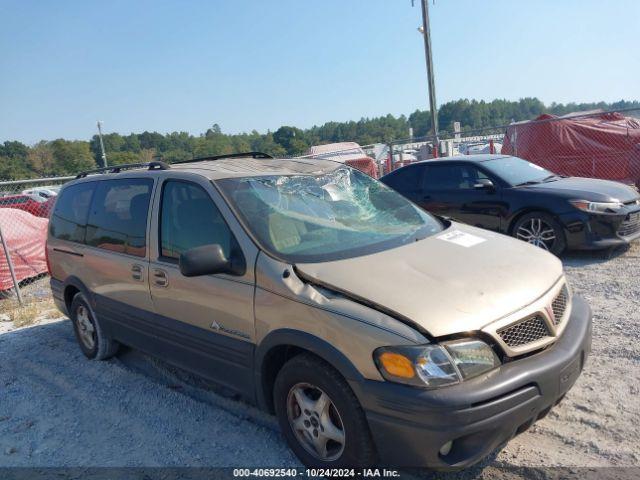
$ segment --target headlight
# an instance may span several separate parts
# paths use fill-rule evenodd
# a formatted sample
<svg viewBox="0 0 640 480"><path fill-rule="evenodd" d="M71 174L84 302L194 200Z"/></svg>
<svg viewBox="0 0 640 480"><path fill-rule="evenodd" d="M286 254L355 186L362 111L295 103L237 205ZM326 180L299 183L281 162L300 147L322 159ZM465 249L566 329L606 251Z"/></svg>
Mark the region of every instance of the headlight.
<svg viewBox="0 0 640 480"><path fill-rule="evenodd" d="M598 214L619 214L621 209L624 208L624 204L617 202L592 202L584 200L571 200L570 203L575 207L581 210L589 213Z"/></svg>
<svg viewBox="0 0 640 480"><path fill-rule="evenodd" d="M475 339L465 339L438 344L418 346L384 347L377 349L374 353L375 362L383 377L388 381L429 388L435 388L455 384L486 372L497 367L501 364L494 351L483 341Z"/></svg>

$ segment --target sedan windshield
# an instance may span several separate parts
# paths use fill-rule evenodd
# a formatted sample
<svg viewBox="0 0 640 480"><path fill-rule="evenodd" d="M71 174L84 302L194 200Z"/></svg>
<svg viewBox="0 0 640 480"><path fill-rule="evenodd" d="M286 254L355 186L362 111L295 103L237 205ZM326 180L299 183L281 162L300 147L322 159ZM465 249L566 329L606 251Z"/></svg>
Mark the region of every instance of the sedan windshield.
<svg viewBox="0 0 640 480"><path fill-rule="evenodd" d="M335 260L372 253L418 240L442 230L441 223L383 184L360 172L346 167L341 167L333 171L319 175L265 176L234 178L217 181L228 199L238 212L245 225L267 251L289 262L318 262Z"/></svg>
<svg viewBox="0 0 640 480"><path fill-rule="evenodd" d="M482 165L487 168L496 175L512 186L526 185L539 183L557 178L555 174L537 165L517 157L502 157L483 162Z"/></svg>

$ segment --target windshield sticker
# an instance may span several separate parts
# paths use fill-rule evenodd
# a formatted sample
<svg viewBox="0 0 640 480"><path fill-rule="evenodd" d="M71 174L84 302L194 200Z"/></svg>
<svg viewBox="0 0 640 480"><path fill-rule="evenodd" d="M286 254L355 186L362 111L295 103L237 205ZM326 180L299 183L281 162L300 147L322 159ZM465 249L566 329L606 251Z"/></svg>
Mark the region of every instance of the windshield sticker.
<svg viewBox="0 0 640 480"><path fill-rule="evenodd" d="M453 230L455 231L448 232L442 235L436 237L436 238L468 248L476 245L486 241L486 239L470 234L464 232L459 230Z"/></svg>

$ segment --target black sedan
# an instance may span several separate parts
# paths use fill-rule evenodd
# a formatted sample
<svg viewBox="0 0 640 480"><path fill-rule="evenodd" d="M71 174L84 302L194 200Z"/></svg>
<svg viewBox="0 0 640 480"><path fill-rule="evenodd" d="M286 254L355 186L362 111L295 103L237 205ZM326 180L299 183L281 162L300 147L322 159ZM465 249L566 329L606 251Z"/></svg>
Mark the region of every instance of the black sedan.
<svg viewBox="0 0 640 480"><path fill-rule="evenodd" d="M640 195L634 188L617 182L596 179L558 176L547 170L517 157L497 155L471 155L419 162L396 170L381 178L383 182L433 214L487 229L511 235L557 254L566 249L601 249L625 244L640 237Z"/></svg>

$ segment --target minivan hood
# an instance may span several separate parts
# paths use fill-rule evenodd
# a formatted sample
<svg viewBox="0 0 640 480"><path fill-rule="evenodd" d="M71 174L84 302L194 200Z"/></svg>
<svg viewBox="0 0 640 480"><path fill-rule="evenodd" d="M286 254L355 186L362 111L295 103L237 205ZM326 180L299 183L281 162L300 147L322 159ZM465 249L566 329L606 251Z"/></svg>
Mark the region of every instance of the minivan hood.
<svg viewBox="0 0 640 480"><path fill-rule="evenodd" d="M503 235L452 222L450 227L438 234L410 244L369 255L329 262L296 264L297 271L311 281L380 307L416 323L434 337L481 329L485 326L528 305L546 293L563 275L562 264L556 257L541 249ZM471 246L464 246L443 238L452 234L481 242Z"/></svg>
<svg viewBox="0 0 640 480"><path fill-rule="evenodd" d="M625 203L632 201L640 197L639 193L631 187L622 183L606 180L588 178L572 177L568 177L553 181L522 187L528 190L547 191L552 190L557 193L567 197L583 200L605 202L618 201Z"/></svg>

